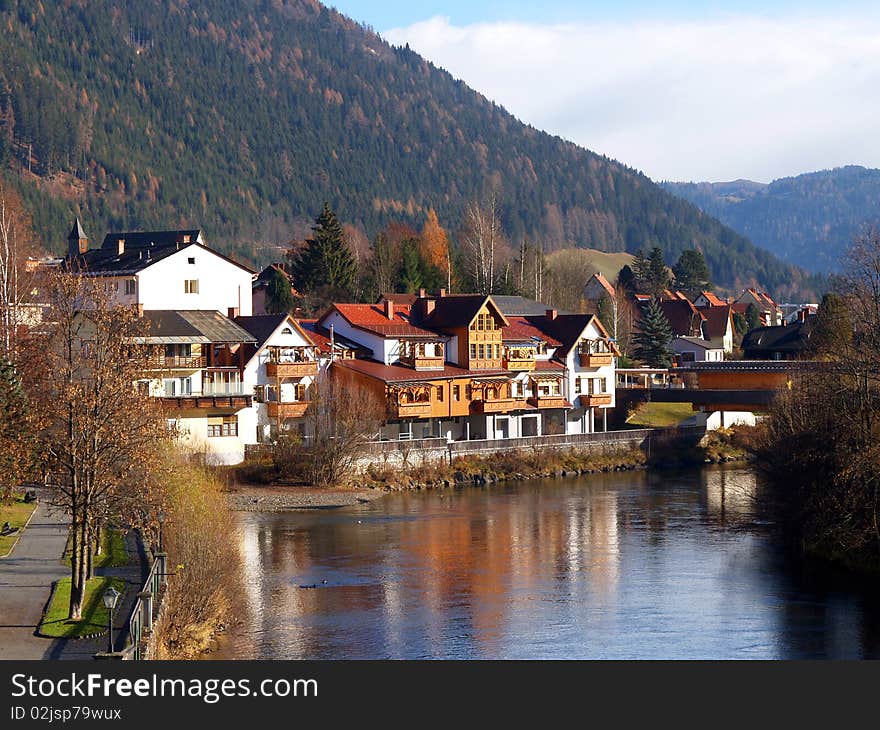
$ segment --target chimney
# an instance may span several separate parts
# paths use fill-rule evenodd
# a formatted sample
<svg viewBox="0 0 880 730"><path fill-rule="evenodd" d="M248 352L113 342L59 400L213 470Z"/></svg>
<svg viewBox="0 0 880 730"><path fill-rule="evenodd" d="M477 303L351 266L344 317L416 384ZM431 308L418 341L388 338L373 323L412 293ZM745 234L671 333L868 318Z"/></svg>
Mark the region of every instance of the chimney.
<svg viewBox="0 0 880 730"><path fill-rule="evenodd" d="M445 297L447 292L445 288L440 288L439 291L438 297L441 298Z"/></svg>
<svg viewBox="0 0 880 730"><path fill-rule="evenodd" d="M556 309L547 309L546 312L546 318L552 321L556 319L558 313Z"/></svg>
<svg viewBox="0 0 880 730"><path fill-rule="evenodd" d="M394 320L394 305L393 301L386 299L384 303L385 306L384 309L386 317L390 320Z"/></svg>
<svg viewBox="0 0 880 730"><path fill-rule="evenodd" d="M227 311L227 315L229 319L233 319L239 316L239 308L235 307L229 307Z"/></svg>
<svg viewBox="0 0 880 730"><path fill-rule="evenodd" d="M423 300L426 296L426 289L424 288L420 288L418 292L418 297Z"/></svg>
<svg viewBox="0 0 880 730"><path fill-rule="evenodd" d="M117 241L117 255L120 256L124 253L125 249L125 239L120 237Z"/></svg>
<svg viewBox="0 0 880 730"><path fill-rule="evenodd" d="M801 322L805 322L808 311L806 308L804 308L798 311L798 321Z"/></svg>

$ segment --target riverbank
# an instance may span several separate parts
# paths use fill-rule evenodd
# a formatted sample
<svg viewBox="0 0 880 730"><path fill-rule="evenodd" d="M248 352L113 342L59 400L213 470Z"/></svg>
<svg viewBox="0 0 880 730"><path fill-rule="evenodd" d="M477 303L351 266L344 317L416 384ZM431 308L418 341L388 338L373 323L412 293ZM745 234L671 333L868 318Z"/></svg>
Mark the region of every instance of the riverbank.
<svg viewBox="0 0 880 730"><path fill-rule="evenodd" d="M334 509L368 502L381 498L384 493L374 488L334 487L324 488L307 486L257 485L236 485L226 489L225 493L227 505L231 510L246 512L277 512L291 510Z"/></svg>

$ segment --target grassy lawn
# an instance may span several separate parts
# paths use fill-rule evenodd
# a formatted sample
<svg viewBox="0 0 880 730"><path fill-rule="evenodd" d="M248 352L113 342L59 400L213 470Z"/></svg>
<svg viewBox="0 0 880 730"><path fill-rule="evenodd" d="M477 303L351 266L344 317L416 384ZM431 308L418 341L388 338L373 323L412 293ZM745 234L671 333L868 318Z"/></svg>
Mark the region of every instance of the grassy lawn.
<svg viewBox="0 0 880 730"><path fill-rule="evenodd" d="M684 403L658 403L650 402L642 404L634 414L626 421L631 425L641 427L660 427L675 426L694 415L691 405Z"/></svg>
<svg viewBox="0 0 880 730"><path fill-rule="evenodd" d="M19 530L10 535L0 537L0 556L5 556L12 548L21 533L21 529L25 524L36 507L37 502L25 503L21 500L22 494L15 494L14 500L11 504L7 504L0 502L0 526L8 521L12 528L19 528Z"/></svg>
<svg viewBox="0 0 880 730"><path fill-rule="evenodd" d="M38 629L38 635L54 638L74 638L106 631L108 619L108 610L103 606L102 597L111 584L117 591L122 592L125 587L125 581L119 578L97 577L87 581L82 620L77 622L68 621L70 594L70 579L66 578L58 581L55 591Z"/></svg>
<svg viewBox="0 0 880 730"><path fill-rule="evenodd" d="M124 535L120 530L108 529L102 532L102 554L93 556L93 568L117 567L126 565L129 561L125 545ZM70 566L72 559L71 542L69 538L63 561Z"/></svg>

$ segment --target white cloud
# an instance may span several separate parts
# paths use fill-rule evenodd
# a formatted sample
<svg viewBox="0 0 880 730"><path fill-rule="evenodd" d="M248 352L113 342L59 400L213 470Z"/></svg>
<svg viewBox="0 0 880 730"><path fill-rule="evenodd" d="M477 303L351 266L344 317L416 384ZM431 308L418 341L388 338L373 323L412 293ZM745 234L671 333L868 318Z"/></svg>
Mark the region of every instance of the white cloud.
<svg viewBox="0 0 880 730"><path fill-rule="evenodd" d="M636 167L656 179L695 180L727 180L741 177L762 180L845 164L880 166L880 92L880 22L875 18L763 18L730 16L712 21L544 24L497 22L455 26L440 16L383 34L392 44L406 44L530 124Z"/></svg>

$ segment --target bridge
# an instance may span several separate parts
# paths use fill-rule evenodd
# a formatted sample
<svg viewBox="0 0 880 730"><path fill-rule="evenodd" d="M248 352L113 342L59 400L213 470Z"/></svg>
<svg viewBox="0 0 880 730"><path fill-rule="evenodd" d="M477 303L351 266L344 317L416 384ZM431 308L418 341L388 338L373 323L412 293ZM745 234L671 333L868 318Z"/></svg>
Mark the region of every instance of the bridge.
<svg viewBox="0 0 880 730"><path fill-rule="evenodd" d="M681 367L666 369L634 368L617 370L616 403L627 406L642 402L690 403L695 411L706 413L721 413L721 425L724 425L724 413L745 413L766 412L780 391L790 387L792 373L821 367L821 363L810 361L788 361L742 360L733 361L689 363Z"/></svg>

